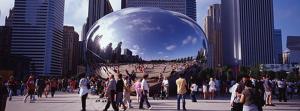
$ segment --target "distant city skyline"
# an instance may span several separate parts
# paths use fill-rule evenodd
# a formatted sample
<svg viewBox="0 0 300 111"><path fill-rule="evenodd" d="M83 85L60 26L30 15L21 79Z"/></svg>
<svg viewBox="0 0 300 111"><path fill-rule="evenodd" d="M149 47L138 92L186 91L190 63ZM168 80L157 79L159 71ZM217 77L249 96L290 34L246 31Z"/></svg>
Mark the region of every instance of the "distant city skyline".
<svg viewBox="0 0 300 111"><path fill-rule="evenodd" d="M300 9L300 1L298 0L273 0L274 2L274 28L277 29L281 29L282 31L282 42L283 50L287 50L286 45L287 36L295 36L300 35L300 21L297 19L300 18L300 13L298 12ZM64 25L67 25L74 26L77 33L78 32L80 36L81 34L82 27L86 20L86 18L88 14L88 0L65 0L65 10ZM206 17L207 15L207 9L210 7L208 6L216 3L220 3L220 0L196 0L197 2L197 22L203 29L205 15ZM14 0L1 0L0 3L0 8L1 12L0 19L0 25L4 25L5 23L5 17L9 15L9 10L13 7L14 3ZM111 4L115 12L121 8L121 0L110 0Z"/></svg>

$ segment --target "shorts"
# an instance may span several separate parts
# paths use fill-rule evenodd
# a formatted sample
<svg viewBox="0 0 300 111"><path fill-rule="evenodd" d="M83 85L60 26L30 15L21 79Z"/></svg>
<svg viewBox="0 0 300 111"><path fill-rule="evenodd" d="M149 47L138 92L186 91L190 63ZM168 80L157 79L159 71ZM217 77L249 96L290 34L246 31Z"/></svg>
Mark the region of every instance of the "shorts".
<svg viewBox="0 0 300 111"><path fill-rule="evenodd" d="M271 92L267 92L266 90L265 95L266 96L271 96L272 93Z"/></svg>
<svg viewBox="0 0 300 111"><path fill-rule="evenodd" d="M217 88L209 88L209 92L213 92L214 91L215 93L216 89Z"/></svg>

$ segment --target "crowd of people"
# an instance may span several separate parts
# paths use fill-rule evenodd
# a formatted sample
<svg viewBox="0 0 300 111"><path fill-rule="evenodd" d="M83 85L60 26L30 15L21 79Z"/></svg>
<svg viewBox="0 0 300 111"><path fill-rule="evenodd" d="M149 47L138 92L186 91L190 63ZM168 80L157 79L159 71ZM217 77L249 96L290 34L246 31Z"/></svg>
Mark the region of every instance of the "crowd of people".
<svg viewBox="0 0 300 111"><path fill-rule="evenodd" d="M1 76L1 86L0 88L1 94L0 98L2 111L3 107L5 109L6 98L10 101L15 98L12 96L24 96L24 103L26 103L28 98L31 104L44 96L47 98L49 93L52 98L55 97L55 92L60 91L68 93L77 93L81 96L82 111L86 111L86 101L89 93L95 95L99 95L99 98L106 99L106 104L103 110L107 111L111 105L115 111L122 109L125 110L132 108L131 94L135 93L139 109L145 109L144 105L146 102L146 108L151 110L152 106L149 102L150 85L149 87L149 75L144 73L142 78L137 78L134 72L130 73L126 70L124 74L119 73L117 68L115 68L117 75L112 74L106 79L96 76L88 77L84 74L79 75L79 77L72 79L41 77L31 75L24 81L17 81L12 75L6 82ZM186 100L190 94L191 102L197 102L198 98L209 99L215 99L216 95L226 94L227 92L231 93L230 105L232 111L262 111L262 106L275 106L272 99L277 97L280 102L287 102L288 99L292 99L294 94L299 94L299 90L300 82L288 82L283 78L275 79L271 79L267 76L257 77L250 77L246 75L236 82L234 80L225 82L213 77L208 80L199 81L192 78L188 80L189 77L184 73L178 73L179 77L176 79L177 97L177 110L181 109L186 110ZM160 83L160 96L163 99L168 99L169 95L169 78L160 73L157 81Z"/></svg>

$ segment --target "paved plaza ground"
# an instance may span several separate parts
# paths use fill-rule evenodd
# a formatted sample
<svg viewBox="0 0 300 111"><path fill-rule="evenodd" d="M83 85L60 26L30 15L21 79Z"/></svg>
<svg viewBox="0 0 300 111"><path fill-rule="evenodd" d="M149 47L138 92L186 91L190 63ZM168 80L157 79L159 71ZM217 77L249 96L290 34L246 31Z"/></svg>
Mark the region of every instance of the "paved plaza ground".
<svg viewBox="0 0 300 111"><path fill-rule="evenodd" d="M54 97L56 98L42 98L40 99L34 103L28 103L30 102L24 103L23 101L23 97L19 96L18 97L14 97L12 101L8 101L6 111L80 111L81 107L80 97L76 94L71 94L59 93ZM187 103L186 108L187 106L188 111L226 111L230 110L229 103L229 97L219 97L215 99L217 100L199 100L199 98L198 97L198 102L194 103L190 101L192 100L187 99ZM296 97L292 100L287 101L289 102L285 102L279 103L278 100L274 100L274 102L276 106L270 106L264 107L264 111L300 111L300 101L299 97ZM152 100L152 98L151 97L150 103L152 106L154 111L172 111L176 110L176 102L175 98L168 100ZM89 99L87 101L87 111L102 111L104 107L105 103L101 102L95 102L97 98L97 96L89 95ZM132 95L133 102L133 106L134 108L127 110L130 111L139 111L138 107L138 103ZM109 109L112 111L112 108Z"/></svg>

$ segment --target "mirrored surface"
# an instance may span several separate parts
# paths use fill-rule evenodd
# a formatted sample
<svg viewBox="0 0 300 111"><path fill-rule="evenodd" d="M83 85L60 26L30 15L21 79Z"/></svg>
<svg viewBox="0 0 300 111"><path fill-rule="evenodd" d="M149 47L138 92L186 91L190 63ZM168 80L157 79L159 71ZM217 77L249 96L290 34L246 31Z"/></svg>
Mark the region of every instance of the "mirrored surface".
<svg viewBox="0 0 300 111"><path fill-rule="evenodd" d="M196 61L205 58L207 46L206 38L200 26L190 18L185 15L176 12L168 11L157 8L143 7L137 8L127 8L108 14L96 22L89 31L87 35L86 48L86 58L88 63L92 68L99 64L134 63L157 62L177 62L185 60L186 61Z"/></svg>

